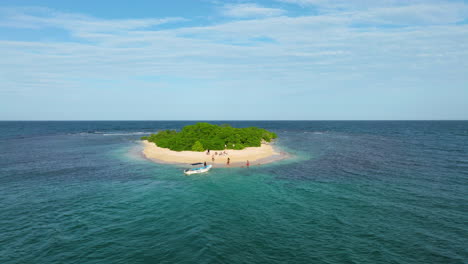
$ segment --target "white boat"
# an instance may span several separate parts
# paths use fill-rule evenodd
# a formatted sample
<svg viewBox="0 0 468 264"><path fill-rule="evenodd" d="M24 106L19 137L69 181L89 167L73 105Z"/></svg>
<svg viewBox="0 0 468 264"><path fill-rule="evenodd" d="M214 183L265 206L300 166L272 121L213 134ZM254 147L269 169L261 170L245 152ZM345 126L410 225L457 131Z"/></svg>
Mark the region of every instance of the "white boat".
<svg viewBox="0 0 468 264"><path fill-rule="evenodd" d="M184 170L184 173L187 175L202 173L208 172L212 167L212 165L209 165L205 166L196 168L188 169Z"/></svg>

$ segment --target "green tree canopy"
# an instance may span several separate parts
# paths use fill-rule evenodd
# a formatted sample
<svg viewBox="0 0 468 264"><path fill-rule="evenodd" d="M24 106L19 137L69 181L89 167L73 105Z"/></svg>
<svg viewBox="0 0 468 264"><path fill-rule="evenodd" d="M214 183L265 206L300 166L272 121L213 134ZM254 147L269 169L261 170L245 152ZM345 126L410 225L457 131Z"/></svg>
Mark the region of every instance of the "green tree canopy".
<svg viewBox="0 0 468 264"><path fill-rule="evenodd" d="M257 147L261 146L262 141L270 142L273 139L277 138L276 134L267 130L255 127L241 128L234 128L226 124L220 126L207 123L196 123L198 124L185 126L181 131L169 130L160 131L147 137L142 137L142 139L153 142L160 147L167 148L177 151L189 150L196 151L203 151L208 149L212 150L235 149L242 149L246 147Z"/></svg>
<svg viewBox="0 0 468 264"><path fill-rule="evenodd" d="M199 142L201 141L197 141L193 144L192 149L192 151L196 151L200 152L204 151L204 149L202 143Z"/></svg>

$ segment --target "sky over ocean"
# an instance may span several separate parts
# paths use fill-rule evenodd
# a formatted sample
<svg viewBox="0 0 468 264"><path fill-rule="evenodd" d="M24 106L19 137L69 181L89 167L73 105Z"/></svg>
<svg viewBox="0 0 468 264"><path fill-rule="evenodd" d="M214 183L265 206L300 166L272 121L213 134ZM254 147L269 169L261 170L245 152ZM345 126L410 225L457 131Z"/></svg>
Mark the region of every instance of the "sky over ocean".
<svg viewBox="0 0 468 264"><path fill-rule="evenodd" d="M62 1L2 0L0 6L0 120L78 120L82 119L205 120L352 119L468 119L468 1L411 0L405 1L334 0L216 1L126 1Z"/></svg>

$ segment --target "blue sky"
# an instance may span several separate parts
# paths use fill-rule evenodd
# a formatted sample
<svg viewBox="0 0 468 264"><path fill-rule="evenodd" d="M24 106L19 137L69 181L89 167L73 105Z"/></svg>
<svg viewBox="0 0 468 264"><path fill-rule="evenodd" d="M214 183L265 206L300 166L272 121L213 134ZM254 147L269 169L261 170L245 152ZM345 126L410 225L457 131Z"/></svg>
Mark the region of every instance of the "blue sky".
<svg viewBox="0 0 468 264"><path fill-rule="evenodd" d="M0 120L333 120L468 119L468 1L409 0L346 0L198 1L63 1L1 0L0 6Z"/></svg>

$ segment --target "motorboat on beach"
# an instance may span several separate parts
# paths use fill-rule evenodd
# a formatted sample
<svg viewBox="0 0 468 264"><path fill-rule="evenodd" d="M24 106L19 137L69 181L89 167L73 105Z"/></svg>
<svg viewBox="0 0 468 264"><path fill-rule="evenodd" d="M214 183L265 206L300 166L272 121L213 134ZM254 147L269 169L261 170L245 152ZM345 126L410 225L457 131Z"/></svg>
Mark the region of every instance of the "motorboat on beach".
<svg viewBox="0 0 468 264"><path fill-rule="evenodd" d="M212 165L205 165L207 166L198 167L184 170L184 173L187 175L203 173L208 172L212 167ZM194 166L199 165L203 165L203 163L195 163L190 165Z"/></svg>

